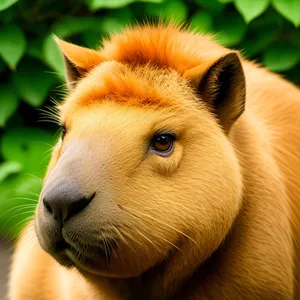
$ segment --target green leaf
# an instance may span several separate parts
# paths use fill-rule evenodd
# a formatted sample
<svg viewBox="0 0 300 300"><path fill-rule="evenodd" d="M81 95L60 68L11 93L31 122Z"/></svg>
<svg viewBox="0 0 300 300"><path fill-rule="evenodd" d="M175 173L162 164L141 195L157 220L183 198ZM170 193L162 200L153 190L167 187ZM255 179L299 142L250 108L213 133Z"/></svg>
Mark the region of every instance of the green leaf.
<svg viewBox="0 0 300 300"><path fill-rule="evenodd" d="M112 10L108 13L107 17L118 19L118 21L124 25L129 25L133 20L134 22L135 16L132 9L128 7L125 7L121 9Z"/></svg>
<svg viewBox="0 0 300 300"><path fill-rule="evenodd" d="M102 24L102 28L101 28L104 33L118 33L122 31L123 27L123 25L118 19L114 18L107 17L103 19Z"/></svg>
<svg viewBox="0 0 300 300"><path fill-rule="evenodd" d="M2 137L1 146L2 155L5 160L9 161L13 161L17 162L23 166L23 172L31 174L38 176L43 176L47 165L49 160L49 150L53 144L53 139L52 134L46 131L42 130L38 128L31 128L25 127L23 128L17 128L5 131Z"/></svg>
<svg viewBox="0 0 300 300"><path fill-rule="evenodd" d="M43 62L43 54L41 50L43 49L44 38L41 36L39 36L33 39L28 42L28 45L26 53L30 56L39 60Z"/></svg>
<svg viewBox="0 0 300 300"><path fill-rule="evenodd" d="M8 161L0 164L0 182L4 181L9 175L19 173L22 169L22 165L18 162L12 161Z"/></svg>
<svg viewBox="0 0 300 300"><path fill-rule="evenodd" d="M95 11L101 9L112 9L121 8L134 2L148 2L157 3L161 3L165 0L108 0L85 0L85 2L90 10L93 11Z"/></svg>
<svg viewBox="0 0 300 300"><path fill-rule="evenodd" d="M270 33L262 31L261 33L253 37L248 37L240 44L240 48L244 50L246 53L247 58L251 58L258 54L266 48L274 39L276 33L271 31L270 32ZM275 28L270 28L270 30L274 29Z"/></svg>
<svg viewBox="0 0 300 300"><path fill-rule="evenodd" d="M10 8L3 11L0 11L0 22L4 24L14 23L16 18L17 12L16 14L16 9L13 8L15 7L10 7Z"/></svg>
<svg viewBox="0 0 300 300"><path fill-rule="evenodd" d="M57 75L60 79L64 79L64 61L63 56L59 48L54 39L53 35L50 35L45 38L43 48L43 57L45 62L55 71Z"/></svg>
<svg viewBox="0 0 300 300"><path fill-rule="evenodd" d="M101 47L102 45L102 41L100 38L99 32L95 31L86 31L88 32L83 32L80 36L82 41L85 46L92 49L96 49Z"/></svg>
<svg viewBox="0 0 300 300"><path fill-rule="evenodd" d="M46 22L31 22L26 24L26 32L29 32L33 34L29 36L45 36L49 30L49 24Z"/></svg>
<svg viewBox="0 0 300 300"><path fill-rule="evenodd" d="M201 11L192 17L190 25L190 28L196 32L203 33L207 33L213 30L213 18L207 12L203 11Z"/></svg>
<svg viewBox="0 0 300 300"><path fill-rule="evenodd" d="M91 11L95 11L101 9L111 9L123 7L135 1L133 0L108 0L110 1L104 0L85 0L86 3L88 7Z"/></svg>
<svg viewBox="0 0 300 300"><path fill-rule="evenodd" d="M0 73L4 71L6 68L6 66L2 59L0 59Z"/></svg>
<svg viewBox="0 0 300 300"><path fill-rule="evenodd" d="M3 85L0 85L0 127L4 127L6 123L6 122L12 114L16 111L18 107L19 101L18 97L14 90L11 86L5 85L1 84Z"/></svg>
<svg viewBox="0 0 300 300"><path fill-rule="evenodd" d="M49 91L54 85L56 81L56 77L52 74L46 72L47 69L41 64L34 60L26 59L20 66L19 71L13 74L13 82L16 89L20 98L24 99L24 101L33 106L37 107L41 106L47 97Z"/></svg>
<svg viewBox="0 0 300 300"><path fill-rule="evenodd" d="M0 3L0 11L4 10L8 8L18 2L20 0L1 0Z"/></svg>
<svg viewBox="0 0 300 300"><path fill-rule="evenodd" d="M239 48L244 50L248 58L252 58L265 50L273 41L277 39L282 29L282 24L283 18L278 15L279 14L272 9L269 9L265 14L253 20L248 26L247 34L239 45Z"/></svg>
<svg viewBox="0 0 300 300"><path fill-rule="evenodd" d="M6 128L13 128L20 127L24 126L24 116L22 116L20 115L21 111L21 108L20 111L16 111L8 120L6 123Z"/></svg>
<svg viewBox="0 0 300 300"><path fill-rule="evenodd" d="M176 22L177 23L181 23L187 19L188 13L188 9L186 5L183 1L177 0L173 0L165 3L164 11L162 13L162 17L165 17L167 21L168 20L172 20Z"/></svg>
<svg viewBox="0 0 300 300"><path fill-rule="evenodd" d="M187 19L188 13L188 9L186 5L183 1L179 0L169 0L160 4L148 4L148 6L146 6L147 14L148 15L153 17L162 18L163 20L170 21L174 21L177 23L181 23Z"/></svg>
<svg viewBox="0 0 300 300"><path fill-rule="evenodd" d="M300 1L298 0L273 0L273 5L277 11L281 14L288 20L291 22L297 27L300 25Z"/></svg>
<svg viewBox="0 0 300 300"><path fill-rule="evenodd" d="M230 47L234 46L239 43L242 39L246 32L247 27L246 24L240 15L236 12L228 12L225 14L223 14L216 19L215 24L215 29L217 33L215 37L214 38L218 41L225 46Z"/></svg>
<svg viewBox="0 0 300 300"><path fill-rule="evenodd" d="M281 72L286 71L292 68L297 65L297 64L300 60L300 52L298 48L291 44L287 44L286 42L282 43L276 43L272 44L264 53L262 60L265 66L270 70L276 72Z"/></svg>
<svg viewBox="0 0 300 300"><path fill-rule="evenodd" d="M121 9L113 10L109 13L103 18L101 18L101 24L100 28L103 33L116 33L120 32L127 26L131 24L134 19L134 16L132 12L129 8L126 7Z"/></svg>
<svg viewBox="0 0 300 300"><path fill-rule="evenodd" d="M269 7L265 13L252 21L248 26L248 30L250 30L255 35L263 30L265 30L267 34L269 32L264 28L269 27L275 27L272 31L280 32L278 31L282 30L282 28L284 21L285 21L273 8Z"/></svg>
<svg viewBox="0 0 300 300"><path fill-rule="evenodd" d="M287 33L289 41L294 45L298 47L300 50L300 30L298 30L294 28L291 31L290 29L288 33Z"/></svg>
<svg viewBox="0 0 300 300"><path fill-rule="evenodd" d="M10 238L16 237L20 232L25 223L29 221L29 217L33 215L37 202L39 193L40 193L42 185L42 180L33 176L26 174L12 174L0 183L0 235Z"/></svg>
<svg viewBox="0 0 300 300"><path fill-rule="evenodd" d="M241 14L244 18L247 23L248 23L252 20L260 15L268 8L270 1L271 0L250 0L252 1L246 0L235 0L235 5L237 9Z"/></svg>
<svg viewBox="0 0 300 300"><path fill-rule="evenodd" d="M234 1L235 0L217 0L218 2L223 3L230 3ZM213 1L214 0L212 0L212 1Z"/></svg>
<svg viewBox="0 0 300 300"><path fill-rule="evenodd" d="M195 0L196 3L209 12L215 15L215 14L219 14L225 7L225 3L219 2L216 0ZM204 12L206 11L201 11Z"/></svg>
<svg viewBox="0 0 300 300"><path fill-rule="evenodd" d="M95 31L98 29L99 33L102 23L102 18L92 17L66 17L68 18L63 19L52 27L52 32L56 35L63 39L67 38L73 35L78 34L82 32L91 30Z"/></svg>
<svg viewBox="0 0 300 300"><path fill-rule="evenodd" d="M25 52L26 46L26 41L25 36L20 28L16 25L9 25L0 28L0 55L3 59L9 66L11 69L15 69L15 68Z"/></svg>

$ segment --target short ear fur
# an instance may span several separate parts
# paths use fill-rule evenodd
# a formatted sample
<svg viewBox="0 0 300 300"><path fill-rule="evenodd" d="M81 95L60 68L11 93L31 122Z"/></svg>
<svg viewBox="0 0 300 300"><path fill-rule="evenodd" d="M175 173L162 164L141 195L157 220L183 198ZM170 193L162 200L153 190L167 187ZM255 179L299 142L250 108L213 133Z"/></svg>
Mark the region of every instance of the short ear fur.
<svg viewBox="0 0 300 300"><path fill-rule="evenodd" d="M75 86L77 81L83 74L102 62L101 54L98 51L79 46L62 40L55 36L55 40L63 54L64 55L65 65L66 80L69 90L72 90Z"/></svg>
<svg viewBox="0 0 300 300"><path fill-rule="evenodd" d="M222 57L207 68L204 65L185 71L184 76L191 79L195 84L199 94L203 100L206 102L210 109L217 117L225 132L228 133L231 127L238 118L243 113L245 106L245 101L246 91L244 74L240 60L236 52L232 52ZM203 72L203 66L206 70Z"/></svg>

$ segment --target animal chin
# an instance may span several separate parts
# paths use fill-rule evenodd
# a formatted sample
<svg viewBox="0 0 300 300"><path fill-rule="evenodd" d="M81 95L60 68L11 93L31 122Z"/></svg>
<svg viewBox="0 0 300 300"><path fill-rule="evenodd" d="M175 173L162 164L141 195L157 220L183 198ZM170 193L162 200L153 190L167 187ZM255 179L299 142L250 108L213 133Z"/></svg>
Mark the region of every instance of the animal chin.
<svg viewBox="0 0 300 300"><path fill-rule="evenodd" d="M114 248L116 244L113 241L101 240L98 241L97 245L90 243L84 241L76 242L74 237L72 238L64 234L62 240L57 243L55 252L55 258L59 257L57 260L63 265L69 266L74 266L80 269L94 273L98 273L103 267L106 269L114 253Z"/></svg>
<svg viewBox="0 0 300 300"><path fill-rule="evenodd" d="M69 246L63 241L59 241L61 242L58 242L53 250L52 250L48 252L63 266L67 268L70 268L74 266L74 263L69 257L66 253L66 250Z"/></svg>

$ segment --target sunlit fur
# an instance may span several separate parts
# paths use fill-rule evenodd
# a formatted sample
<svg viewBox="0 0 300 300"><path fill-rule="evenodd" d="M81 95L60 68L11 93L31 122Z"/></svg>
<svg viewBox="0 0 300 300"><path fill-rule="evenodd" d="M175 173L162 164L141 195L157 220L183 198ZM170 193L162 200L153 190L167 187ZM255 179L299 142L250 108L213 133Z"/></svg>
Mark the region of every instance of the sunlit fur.
<svg viewBox="0 0 300 300"><path fill-rule="evenodd" d="M25 229L16 247L10 276L9 299L187 299L293 299L297 266L295 253L300 253L296 245L299 240L300 156L300 90L280 77L242 59L247 85L246 110L226 134L202 98L197 93L195 86L209 66L230 51L202 36L192 34L172 26L146 26L126 30L103 43L103 48L98 51L88 50L57 40L64 54L78 68L81 78L60 107L60 122L66 124L67 132L65 138L56 145L45 179L45 187L58 178L76 175L85 193L97 192L96 197L87 208L66 223L65 237L70 243L89 251L89 244L105 241L107 251L112 251L111 258L94 264L87 264L81 256L69 253L77 268L65 268L41 248L46 248L47 241L40 227L43 217L41 200L36 211L36 234L32 224ZM172 156L165 158L149 151L151 136L161 130L173 131L178 136ZM108 246L111 241L116 243L114 247Z"/></svg>

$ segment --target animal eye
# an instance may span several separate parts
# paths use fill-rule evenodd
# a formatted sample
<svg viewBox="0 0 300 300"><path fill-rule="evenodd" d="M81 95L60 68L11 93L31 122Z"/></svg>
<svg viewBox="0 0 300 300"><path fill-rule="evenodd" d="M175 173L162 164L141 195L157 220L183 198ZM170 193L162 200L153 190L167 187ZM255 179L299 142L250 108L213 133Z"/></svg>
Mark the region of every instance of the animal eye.
<svg viewBox="0 0 300 300"><path fill-rule="evenodd" d="M161 134L155 135L153 139L152 138L151 148L158 154L162 156L168 156L172 153L174 146L174 141L176 138L177 137L173 134L168 133L165 133Z"/></svg>
<svg viewBox="0 0 300 300"><path fill-rule="evenodd" d="M64 139L66 133L66 129L65 125L61 124L60 126L61 130L61 139Z"/></svg>

